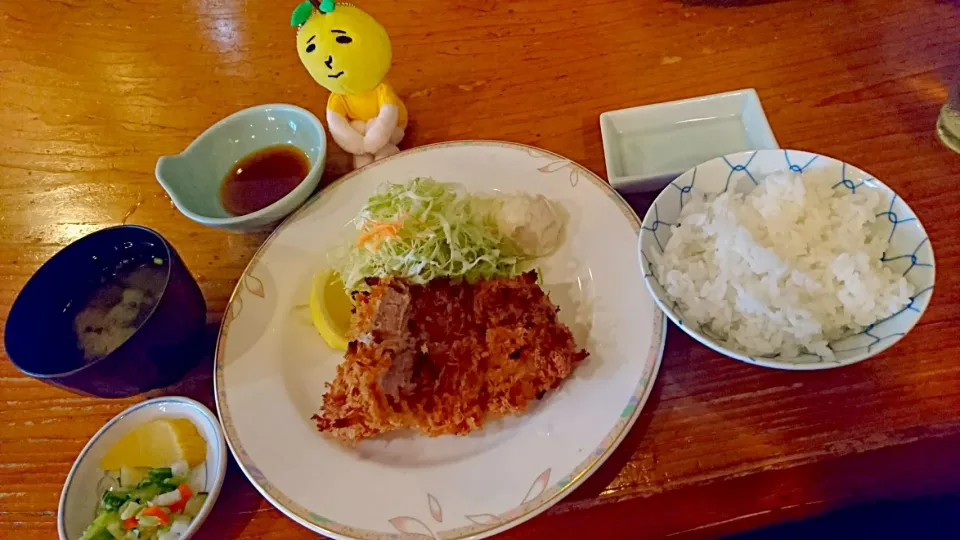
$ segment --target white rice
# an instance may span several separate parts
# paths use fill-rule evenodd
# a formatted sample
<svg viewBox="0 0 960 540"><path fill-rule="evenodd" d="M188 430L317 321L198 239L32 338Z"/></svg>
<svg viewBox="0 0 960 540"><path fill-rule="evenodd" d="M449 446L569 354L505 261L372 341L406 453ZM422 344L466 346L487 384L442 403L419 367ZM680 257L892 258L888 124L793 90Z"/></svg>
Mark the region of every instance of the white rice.
<svg viewBox="0 0 960 540"><path fill-rule="evenodd" d="M901 275L883 266L881 259L888 244L889 227L880 227L878 214L884 211L880 193L865 188L854 195L846 189L833 189L834 181L811 174L782 173L770 176L748 195L726 193L709 200L689 200L682 210L680 224L674 231L657 263L659 280L669 295L678 302L684 325L705 328L727 346L750 355L780 355L788 358L804 352L832 358L829 341L857 332L903 308L915 290Z"/></svg>

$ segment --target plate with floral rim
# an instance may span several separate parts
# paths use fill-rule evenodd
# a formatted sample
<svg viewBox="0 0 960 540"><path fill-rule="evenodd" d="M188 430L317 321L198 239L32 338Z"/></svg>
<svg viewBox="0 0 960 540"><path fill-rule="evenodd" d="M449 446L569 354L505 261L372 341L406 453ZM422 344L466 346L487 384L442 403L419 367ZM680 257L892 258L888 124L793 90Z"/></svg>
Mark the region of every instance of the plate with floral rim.
<svg viewBox="0 0 960 540"><path fill-rule="evenodd" d="M227 443L246 476L273 505L306 528L337 538L375 539L404 538L449 540L487 537L524 522L558 502L599 467L630 430L649 394L660 365L666 329L665 318L646 291L635 253L641 221L620 196L596 175L574 162L547 151L517 144L489 141L466 141L430 145L410 150L359 169L334 182L281 224L260 248L241 277L227 307L216 349L215 396ZM327 264L327 254L351 236L353 218L369 197L388 182L404 182L414 177L431 177L470 193L519 192L541 194L561 204L569 215L564 246L539 265L543 286L578 343L591 354L563 384L522 415L489 422L483 429L465 436L424 437L405 433L369 439L350 449L317 432L311 417L320 407L325 383L331 381L343 354L328 348L309 322L308 297L313 274Z"/></svg>

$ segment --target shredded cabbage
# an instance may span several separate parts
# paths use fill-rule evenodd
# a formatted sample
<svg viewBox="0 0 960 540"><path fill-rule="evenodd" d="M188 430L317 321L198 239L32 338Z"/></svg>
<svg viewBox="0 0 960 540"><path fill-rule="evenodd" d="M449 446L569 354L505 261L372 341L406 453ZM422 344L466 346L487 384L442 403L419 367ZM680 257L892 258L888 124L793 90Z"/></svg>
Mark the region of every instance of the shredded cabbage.
<svg viewBox="0 0 960 540"><path fill-rule="evenodd" d="M349 247L338 266L346 288L351 291L363 287L365 278L394 276L404 278L415 284L424 284L435 278L461 278L471 282L496 277L510 277L521 273L520 265L527 259L515 245L500 232L491 214L497 203L493 198L457 194L451 187L428 178L416 178L405 184L390 184L384 192L371 197L354 220L359 233L355 243Z"/></svg>

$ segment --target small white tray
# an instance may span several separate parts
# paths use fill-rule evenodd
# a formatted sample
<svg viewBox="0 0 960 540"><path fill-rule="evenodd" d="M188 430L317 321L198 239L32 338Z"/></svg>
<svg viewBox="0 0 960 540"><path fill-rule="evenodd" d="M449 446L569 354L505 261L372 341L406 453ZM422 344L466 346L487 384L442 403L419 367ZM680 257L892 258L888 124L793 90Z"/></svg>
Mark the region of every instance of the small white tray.
<svg viewBox="0 0 960 540"><path fill-rule="evenodd" d="M616 188L623 191L651 191L660 189L681 174L701 163L717 157L746 150L779 148L761 105L758 95L753 88L730 92L606 112L599 115L608 180Z"/></svg>

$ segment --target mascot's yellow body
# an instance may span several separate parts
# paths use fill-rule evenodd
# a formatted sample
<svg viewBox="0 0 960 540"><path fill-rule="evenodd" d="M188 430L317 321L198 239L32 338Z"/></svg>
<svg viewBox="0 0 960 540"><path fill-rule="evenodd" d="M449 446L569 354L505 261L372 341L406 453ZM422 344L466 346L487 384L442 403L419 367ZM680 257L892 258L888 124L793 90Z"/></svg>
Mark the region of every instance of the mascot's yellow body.
<svg viewBox="0 0 960 540"><path fill-rule="evenodd" d="M331 91L326 113L329 131L337 144L346 151L354 155L354 167L358 168L373 161L399 152L397 145L403 138L408 119L406 108L384 77L391 66L392 52L390 40L385 30L373 17L356 7L348 4L335 4L334 0L310 0L302 4L294 11L291 24L299 27L296 40L300 59L314 80Z"/></svg>

